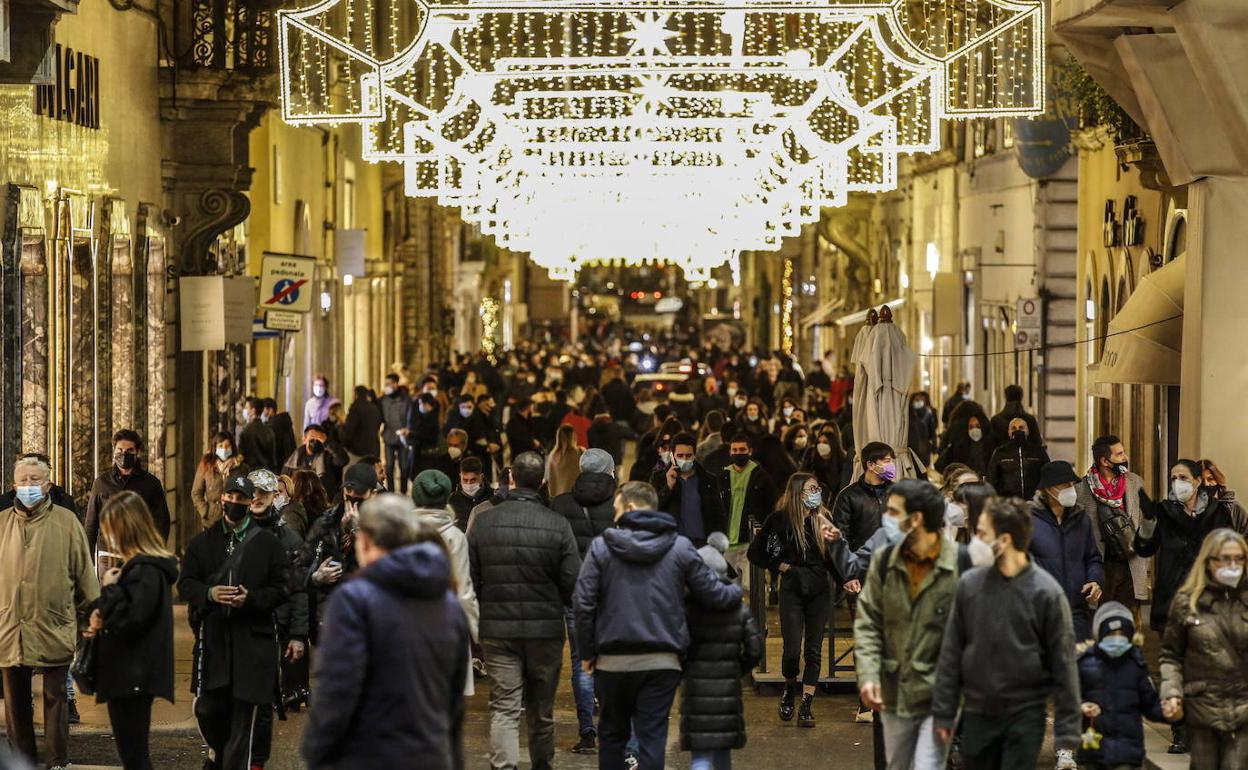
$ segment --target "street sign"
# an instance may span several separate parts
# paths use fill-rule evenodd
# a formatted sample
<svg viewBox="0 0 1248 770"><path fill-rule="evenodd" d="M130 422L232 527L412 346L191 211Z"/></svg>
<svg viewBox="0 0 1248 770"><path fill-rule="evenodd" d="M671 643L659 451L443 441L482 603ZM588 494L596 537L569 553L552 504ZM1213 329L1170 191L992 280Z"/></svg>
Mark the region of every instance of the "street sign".
<svg viewBox="0 0 1248 770"><path fill-rule="evenodd" d="M1016 322L1015 349L1027 349L1040 347L1042 338L1043 314L1043 301L1036 298L1020 298L1016 305Z"/></svg>
<svg viewBox="0 0 1248 770"><path fill-rule="evenodd" d="M316 263L316 259L284 255L265 253L262 264L261 288L258 306L261 312L276 310L291 313L305 313L311 311L313 298L312 284Z"/></svg>
<svg viewBox="0 0 1248 770"><path fill-rule="evenodd" d="M298 313L286 311L269 310L265 313L264 328L271 331L288 331L297 332L301 330L302 326L302 315Z"/></svg>

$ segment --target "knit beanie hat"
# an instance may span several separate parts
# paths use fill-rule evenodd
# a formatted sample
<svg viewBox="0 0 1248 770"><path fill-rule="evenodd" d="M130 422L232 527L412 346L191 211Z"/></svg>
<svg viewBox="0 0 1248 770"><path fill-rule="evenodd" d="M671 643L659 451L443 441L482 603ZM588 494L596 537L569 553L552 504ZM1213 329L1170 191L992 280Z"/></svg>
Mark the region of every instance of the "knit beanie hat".
<svg viewBox="0 0 1248 770"><path fill-rule="evenodd" d="M706 545L698 549L698 554L711 570L722 579L729 576L729 566L723 555L729 546L728 537L723 532L713 532L708 536Z"/></svg>
<svg viewBox="0 0 1248 770"><path fill-rule="evenodd" d="M1133 614L1122 604L1115 601L1103 603L1095 614L1092 625L1098 641L1102 639L1111 632L1120 631L1128 638L1133 638L1135 631Z"/></svg>
<svg viewBox="0 0 1248 770"><path fill-rule="evenodd" d="M437 470L431 469L420 472L414 481L412 492L412 498L416 505L423 508L440 508L446 506L453 489L452 483L447 475Z"/></svg>
<svg viewBox="0 0 1248 770"><path fill-rule="evenodd" d="M603 449L592 448L585 451L581 456L579 462L579 468L582 473L594 473L610 475L614 476L615 466L612 456Z"/></svg>

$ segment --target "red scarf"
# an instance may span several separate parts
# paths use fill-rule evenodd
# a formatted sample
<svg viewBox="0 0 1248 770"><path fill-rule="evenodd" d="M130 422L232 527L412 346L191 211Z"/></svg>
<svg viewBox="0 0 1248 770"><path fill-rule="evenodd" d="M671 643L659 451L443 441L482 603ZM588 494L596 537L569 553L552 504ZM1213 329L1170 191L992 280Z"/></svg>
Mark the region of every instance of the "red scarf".
<svg viewBox="0 0 1248 770"><path fill-rule="evenodd" d="M1100 503L1116 508L1121 508L1124 503L1127 479L1125 474L1117 475L1111 480L1107 482L1102 478L1097 467L1093 466L1088 472L1089 487L1092 494Z"/></svg>

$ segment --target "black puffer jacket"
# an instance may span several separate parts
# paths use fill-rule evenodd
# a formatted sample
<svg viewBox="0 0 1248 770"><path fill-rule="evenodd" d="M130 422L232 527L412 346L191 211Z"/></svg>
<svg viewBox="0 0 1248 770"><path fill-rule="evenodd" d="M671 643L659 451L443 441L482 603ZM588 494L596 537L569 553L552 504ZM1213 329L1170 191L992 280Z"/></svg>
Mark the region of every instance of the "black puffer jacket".
<svg viewBox="0 0 1248 770"><path fill-rule="evenodd" d="M887 506L888 491L892 484L869 485L864 478L860 479L841 490L837 496L832 509L833 521L846 537L851 551L857 551L881 525L881 518Z"/></svg>
<svg viewBox="0 0 1248 770"><path fill-rule="evenodd" d="M1028 501L1034 496L1040 476L1041 469L1050 459L1042 445L1029 439L1023 442L1010 441L997 447L993 453L989 465L987 479L1001 497L1017 497Z"/></svg>
<svg viewBox="0 0 1248 770"><path fill-rule="evenodd" d="M567 520L542 504L537 491L521 488L511 489L503 503L477 514L468 537L472 579L480 604L480 638L484 640L527 639L563 639L565 632L565 607L570 606L581 562L575 537Z"/></svg>
<svg viewBox="0 0 1248 770"><path fill-rule="evenodd" d="M569 522L577 543L579 555L583 559L593 539L614 524L614 499L616 484L613 476L599 473L581 473L576 479L570 492L560 495L553 500L551 507Z"/></svg>
<svg viewBox="0 0 1248 770"><path fill-rule="evenodd" d="M172 608L172 586L178 575L177 559L140 555L124 564L119 582L102 588L97 605L105 624L97 643L98 666L97 701L103 703L111 699L143 695L174 701L174 638Z"/></svg>
<svg viewBox="0 0 1248 770"><path fill-rule="evenodd" d="M743 709L741 679L755 667L762 658L763 640L747 605L721 611L712 610L692 601L686 608L691 639L683 676L681 718L681 749L687 751L709 751L743 748L747 742Z"/></svg>

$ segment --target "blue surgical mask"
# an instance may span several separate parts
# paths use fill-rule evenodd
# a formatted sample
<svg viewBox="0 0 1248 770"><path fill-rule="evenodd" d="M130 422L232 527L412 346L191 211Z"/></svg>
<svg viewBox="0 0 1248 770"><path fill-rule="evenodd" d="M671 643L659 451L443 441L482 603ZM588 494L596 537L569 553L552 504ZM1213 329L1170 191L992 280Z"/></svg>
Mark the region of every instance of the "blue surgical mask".
<svg viewBox="0 0 1248 770"><path fill-rule="evenodd" d="M41 485L34 485L32 486L18 486L16 489L16 496L27 509L32 509L42 502L45 496Z"/></svg>
<svg viewBox="0 0 1248 770"><path fill-rule="evenodd" d="M1117 658L1122 656L1134 646L1132 640L1124 636L1108 636L1098 642L1098 647L1109 656L1113 658Z"/></svg>
<svg viewBox="0 0 1248 770"><path fill-rule="evenodd" d="M694 460L690 459L685 460L679 460L675 462L680 473L686 473L694 469Z"/></svg>
<svg viewBox="0 0 1248 770"><path fill-rule="evenodd" d="M885 515L881 519L881 526L885 531L887 539L890 544L901 540L903 536L898 521L891 516Z"/></svg>
<svg viewBox="0 0 1248 770"><path fill-rule="evenodd" d="M820 492L808 492L803 494L803 502L806 507L812 509L818 509L822 504L822 498Z"/></svg>

